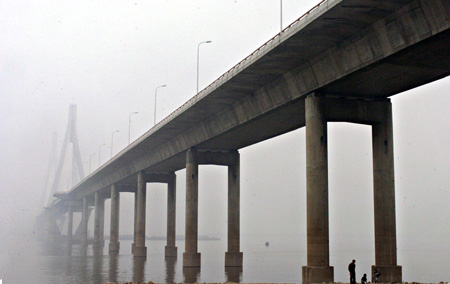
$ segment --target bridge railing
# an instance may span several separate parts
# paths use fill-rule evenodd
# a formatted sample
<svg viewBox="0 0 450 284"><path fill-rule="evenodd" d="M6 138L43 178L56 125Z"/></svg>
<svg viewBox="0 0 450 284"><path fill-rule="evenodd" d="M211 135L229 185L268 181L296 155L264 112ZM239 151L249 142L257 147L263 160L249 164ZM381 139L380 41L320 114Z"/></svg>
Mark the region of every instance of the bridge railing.
<svg viewBox="0 0 450 284"><path fill-rule="evenodd" d="M127 151L134 145L140 142L150 135L153 132L160 128L175 117L179 115L182 111L195 104L202 96L207 94L209 90L213 88L221 82L225 78L234 76L237 71L243 69L246 63L250 64L253 61L249 60L262 55L266 48L270 47L279 40L281 41L281 36L300 22L308 17L312 12L316 10L330 0L322 0L317 4L289 25L259 47L250 54L224 73L214 81L175 110L147 131L125 148L118 153L110 160L95 171L91 175L100 170Z"/></svg>

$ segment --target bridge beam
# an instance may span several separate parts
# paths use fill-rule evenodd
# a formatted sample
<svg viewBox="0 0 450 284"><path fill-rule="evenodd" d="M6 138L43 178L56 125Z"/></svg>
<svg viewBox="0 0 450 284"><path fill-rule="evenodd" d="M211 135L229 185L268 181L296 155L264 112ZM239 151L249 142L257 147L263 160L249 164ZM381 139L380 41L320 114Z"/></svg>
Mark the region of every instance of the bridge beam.
<svg viewBox="0 0 450 284"><path fill-rule="evenodd" d="M120 203L120 194L118 188L115 184L111 184L111 215L110 230L110 234L109 255L118 255L120 247L119 236L119 225Z"/></svg>

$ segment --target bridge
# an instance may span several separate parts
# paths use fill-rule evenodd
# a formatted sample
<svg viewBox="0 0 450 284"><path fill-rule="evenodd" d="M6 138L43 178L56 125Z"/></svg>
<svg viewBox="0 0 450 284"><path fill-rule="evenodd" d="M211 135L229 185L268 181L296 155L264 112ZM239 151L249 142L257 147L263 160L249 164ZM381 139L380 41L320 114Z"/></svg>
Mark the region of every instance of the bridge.
<svg viewBox="0 0 450 284"><path fill-rule="evenodd" d="M109 254L117 254L119 249L119 201L121 192L135 193L134 240L132 250L135 257L145 257L147 252L145 241L146 183L157 182L167 183L168 187L166 257L176 257L175 231L176 171L186 168L186 237L183 267L200 267L201 255L198 249L198 166L204 164L228 166L228 250L225 254L225 266L242 266L243 254L240 250L240 192L239 149L306 126L307 193L307 263L302 269L303 283L331 282L335 279L333 269L330 265L329 238L327 143L327 121L341 121L372 125L375 237L375 262L373 267L380 270L383 282L402 282L402 269L397 262L397 254L392 115L390 97L402 92L448 76L450 72L449 44L450 40L450 2L445 0L395 0L389 1L367 0L327 0L320 3L263 45L75 186L67 193L54 195L59 199L50 209L59 214L67 213L69 222L68 237L72 238L73 212L82 211L82 243L87 244L87 225L90 205L95 207L94 247L103 246L104 200L111 197L111 220Z"/></svg>

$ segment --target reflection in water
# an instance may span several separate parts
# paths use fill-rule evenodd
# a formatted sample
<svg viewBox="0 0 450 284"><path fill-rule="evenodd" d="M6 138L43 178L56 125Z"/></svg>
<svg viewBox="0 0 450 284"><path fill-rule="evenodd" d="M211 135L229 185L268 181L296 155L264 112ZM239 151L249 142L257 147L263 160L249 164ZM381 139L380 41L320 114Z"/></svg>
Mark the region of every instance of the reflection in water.
<svg viewBox="0 0 450 284"><path fill-rule="evenodd" d="M72 242L68 242L66 245L66 249L65 253L66 251L66 256L72 256Z"/></svg>
<svg viewBox="0 0 450 284"><path fill-rule="evenodd" d="M81 244L80 247L80 255L83 256L87 256L87 252L88 246L87 244Z"/></svg>
<svg viewBox="0 0 450 284"><path fill-rule="evenodd" d="M175 283L175 265L177 261L177 258L175 257L167 257L165 258L166 270L166 277L165 279L166 283Z"/></svg>
<svg viewBox="0 0 450 284"><path fill-rule="evenodd" d="M101 254L94 254L93 272L93 276L92 278L95 284L96 283L102 283L104 282L102 278L103 264L103 255Z"/></svg>
<svg viewBox="0 0 450 284"><path fill-rule="evenodd" d="M240 283L242 279L242 275L243 269L242 267L225 267L225 273L227 280L227 282Z"/></svg>
<svg viewBox="0 0 450 284"><path fill-rule="evenodd" d="M118 269L118 256L113 254L114 255L109 255L109 279L107 279L111 282L119 282L117 281Z"/></svg>
<svg viewBox="0 0 450 284"><path fill-rule="evenodd" d="M144 270L146 259L146 257L134 257L133 260L133 282L144 282Z"/></svg>
<svg viewBox="0 0 450 284"><path fill-rule="evenodd" d="M200 275L200 267L183 267L184 283L196 283Z"/></svg>

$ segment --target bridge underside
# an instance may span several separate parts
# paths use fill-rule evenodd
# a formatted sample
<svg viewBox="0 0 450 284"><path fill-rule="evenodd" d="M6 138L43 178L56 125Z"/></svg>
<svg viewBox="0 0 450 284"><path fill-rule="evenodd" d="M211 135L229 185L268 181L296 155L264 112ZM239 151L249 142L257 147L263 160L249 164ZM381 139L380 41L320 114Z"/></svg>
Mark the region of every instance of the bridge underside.
<svg viewBox="0 0 450 284"><path fill-rule="evenodd" d="M422 42L384 59L371 66L364 68L322 87L317 89L317 92L329 95L354 99L365 99L370 100L384 98L400 93L445 77L450 75L450 65L448 47L450 40L450 29ZM224 150L240 149L251 145L305 126L305 117L304 113L305 105L303 96L284 105L266 113L231 130L198 145L198 149ZM165 172L183 169L185 165L185 155L182 153L167 160L155 166L152 170Z"/></svg>

